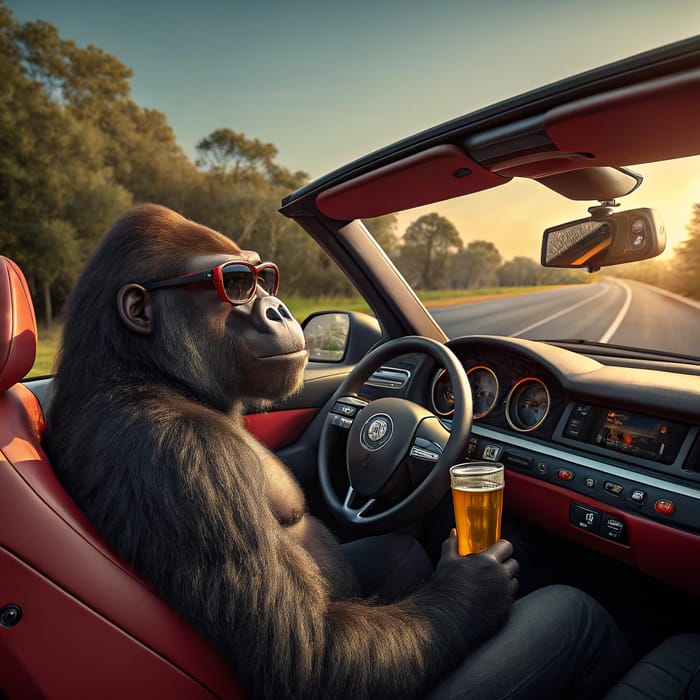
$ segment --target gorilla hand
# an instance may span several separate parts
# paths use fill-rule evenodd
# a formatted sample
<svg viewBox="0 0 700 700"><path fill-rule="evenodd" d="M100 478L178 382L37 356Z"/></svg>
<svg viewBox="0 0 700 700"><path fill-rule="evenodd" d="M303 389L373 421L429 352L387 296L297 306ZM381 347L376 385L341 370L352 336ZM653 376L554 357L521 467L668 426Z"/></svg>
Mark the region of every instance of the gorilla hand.
<svg viewBox="0 0 700 700"><path fill-rule="evenodd" d="M467 555L467 557L489 557L500 564L509 581L508 588L513 597L517 591L518 582L515 577L519 568L518 562L512 558L513 546L509 541L502 539L480 553ZM442 543L441 557L438 563L438 570L444 570L449 571L454 567L454 563L464 559L458 552L456 531L453 527L448 538Z"/></svg>

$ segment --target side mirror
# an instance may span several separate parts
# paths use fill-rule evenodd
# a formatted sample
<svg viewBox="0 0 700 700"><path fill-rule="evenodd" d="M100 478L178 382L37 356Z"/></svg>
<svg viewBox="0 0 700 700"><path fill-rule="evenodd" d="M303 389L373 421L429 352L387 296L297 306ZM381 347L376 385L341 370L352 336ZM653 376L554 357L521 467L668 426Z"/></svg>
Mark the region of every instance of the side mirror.
<svg viewBox="0 0 700 700"><path fill-rule="evenodd" d="M369 350L372 346L381 341L382 335L379 324L375 317L361 312L337 311L325 311L311 314L302 324L310 362L330 362L350 364L357 363Z"/></svg>
<svg viewBox="0 0 700 700"><path fill-rule="evenodd" d="M541 257L541 264L545 267L568 268L587 268L592 272L602 267L652 258L664 251L666 244L666 232L657 212L648 208L643 208L614 213L608 206L591 207L592 216L550 228L544 230Z"/></svg>
<svg viewBox="0 0 700 700"><path fill-rule="evenodd" d="M310 361L340 362L345 355L350 327L350 319L347 313L324 313L311 316L305 321L303 329Z"/></svg>

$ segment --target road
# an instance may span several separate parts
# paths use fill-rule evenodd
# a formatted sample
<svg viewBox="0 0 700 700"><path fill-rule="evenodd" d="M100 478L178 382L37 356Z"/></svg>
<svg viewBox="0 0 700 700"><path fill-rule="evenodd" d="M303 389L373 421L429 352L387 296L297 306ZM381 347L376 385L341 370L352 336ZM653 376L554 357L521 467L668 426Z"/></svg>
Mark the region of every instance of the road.
<svg viewBox="0 0 700 700"><path fill-rule="evenodd" d="M630 280L604 278L599 282L587 285L578 285L457 306L435 308L430 311L450 338L470 334L490 334L537 339L579 339L659 350L694 356L700 355L700 303L684 300L663 290Z"/></svg>

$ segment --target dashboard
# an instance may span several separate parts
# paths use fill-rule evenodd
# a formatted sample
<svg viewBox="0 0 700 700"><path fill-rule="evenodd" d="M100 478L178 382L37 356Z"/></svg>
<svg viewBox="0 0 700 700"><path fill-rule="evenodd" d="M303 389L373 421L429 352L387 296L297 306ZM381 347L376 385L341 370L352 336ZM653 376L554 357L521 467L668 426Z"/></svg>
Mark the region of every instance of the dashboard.
<svg viewBox="0 0 700 700"><path fill-rule="evenodd" d="M585 355L549 344L522 339L487 336L466 336L447 343L465 367L472 393L473 423L464 458L502 462L506 467L505 508L548 529L635 566L648 573L699 595L700 591L700 375L662 371L652 368L610 366ZM412 356L400 364L412 377L406 397L426 406L450 428L454 402L449 375L441 368L421 369L421 360Z"/></svg>

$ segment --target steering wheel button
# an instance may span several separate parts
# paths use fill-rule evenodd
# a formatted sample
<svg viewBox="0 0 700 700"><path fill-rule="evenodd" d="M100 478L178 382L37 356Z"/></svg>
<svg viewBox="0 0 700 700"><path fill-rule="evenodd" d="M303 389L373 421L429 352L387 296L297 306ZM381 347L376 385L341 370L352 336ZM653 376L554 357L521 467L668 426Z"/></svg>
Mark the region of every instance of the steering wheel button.
<svg viewBox="0 0 700 700"><path fill-rule="evenodd" d="M675 510L675 506L673 502L669 500L664 499L660 499L655 502L654 506L654 510L658 513L664 515L668 515L672 514Z"/></svg>
<svg viewBox="0 0 700 700"><path fill-rule="evenodd" d="M569 469L559 468L556 473L558 478L563 481L572 481L575 477L575 473Z"/></svg>
<svg viewBox="0 0 700 700"><path fill-rule="evenodd" d="M436 462L439 458L440 454L436 452L428 450L424 448L414 445L410 452L410 456L419 459L427 461L432 461Z"/></svg>
<svg viewBox="0 0 700 700"><path fill-rule="evenodd" d="M346 430L350 429L353 423L352 419L345 416L336 414L331 414L331 424L335 426Z"/></svg>
<svg viewBox="0 0 700 700"><path fill-rule="evenodd" d="M337 402L334 406L332 410L335 414L336 413L348 416L354 416L357 411L357 407Z"/></svg>

